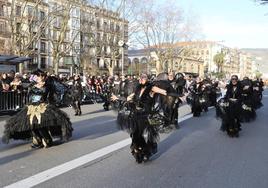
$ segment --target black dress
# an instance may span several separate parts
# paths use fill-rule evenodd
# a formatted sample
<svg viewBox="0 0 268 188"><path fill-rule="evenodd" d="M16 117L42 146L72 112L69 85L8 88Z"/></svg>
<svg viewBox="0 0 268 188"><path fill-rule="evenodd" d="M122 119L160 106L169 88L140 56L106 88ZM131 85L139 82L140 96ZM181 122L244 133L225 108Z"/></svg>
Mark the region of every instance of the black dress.
<svg viewBox="0 0 268 188"><path fill-rule="evenodd" d="M221 117L222 121L221 129L222 131L226 131L229 136L232 137L237 137L239 136L239 132L241 129L240 119L241 115L242 107L241 100L242 102L242 91L240 83L238 82L239 83L235 86L230 83L227 87L227 91L225 96L223 99L219 101L216 108L217 110L217 115Z"/></svg>
<svg viewBox="0 0 268 188"><path fill-rule="evenodd" d="M241 116L240 118L241 122L249 122L255 119L256 117L256 113L254 107L253 109L254 104L253 99L253 88L252 81L248 79L245 79L241 81L241 85L242 91L241 95L242 101L242 109Z"/></svg>
<svg viewBox="0 0 268 188"><path fill-rule="evenodd" d="M2 139L4 143L8 143L10 139L19 140L29 140L33 138L39 144L44 140L49 145L52 141L52 137L60 137L63 141L67 141L72 135L73 129L69 118L67 114L48 102L48 98L53 95L51 86L46 84L43 88L37 88L36 86L32 86L29 91L29 104L25 107L17 114L7 121L5 125L4 135Z"/></svg>
<svg viewBox="0 0 268 188"><path fill-rule="evenodd" d="M256 110L257 109L263 106L262 101L261 103L262 97L262 89L263 91L262 85L258 80L254 80L256 81L253 81L253 106Z"/></svg>
<svg viewBox="0 0 268 188"><path fill-rule="evenodd" d="M191 100L190 102L191 106L191 110L193 114L194 117L199 117L202 111L202 83L198 84L195 82L194 82L190 85L189 89L191 93Z"/></svg>
<svg viewBox="0 0 268 188"><path fill-rule="evenodd" d="M82 111L81 113L81 104L83 96L83 90L82 85L80 79L78 80L74 80L73 83L71 93L72 91L72 106L75 111L75 115L81 115Z"/></svg>
<svg viewBox="0 0 268 188"><path fill-rule="evenodd" d="M131 151L137 162L140 163L148 159L152 154L156 153L157 149L157 142L159 138L159 134L158 132L159 126L158 122L154 118L152 108L153 110L154 98L150 94L152 88L152 84L147 84L144 87L140 85L137 88L135 92L133 102L126 102L124 106L121 109L118 114L118 123L121 129L125 129L129 132L132 139L131 147ZM142 89L144 89L143 93L141 95Z"/></svg>

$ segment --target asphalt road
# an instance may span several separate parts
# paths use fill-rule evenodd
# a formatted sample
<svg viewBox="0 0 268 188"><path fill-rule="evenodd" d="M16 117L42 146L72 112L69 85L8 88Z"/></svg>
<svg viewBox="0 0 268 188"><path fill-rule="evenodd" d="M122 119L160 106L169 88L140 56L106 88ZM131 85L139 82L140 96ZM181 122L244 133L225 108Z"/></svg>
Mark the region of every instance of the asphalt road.
<svg viewBox="0 0 268 188"><path fill-rule="evenodd" d="M264 97L263 101L264 106L257 111L258 118L252 123L243 124L242 131L239 138L229 138L226 134L219 131L220 125L220 121L215 118L215 110L211 109L208 113L204 113L201 117L188 119L180 123L181 129L173 131L168 134L162 134L158 152L148 163L136 164L130 153L129 145L53 178L35 186L44 188L59 187L147 187L219 188L268 188L268 149L267 145L268 141L268 127L267 122L268 98ZM17 142L12 142L8 145L0 144L0 187L12 184L36 174L82 156L86 155L110 145L129 138L128 134L117 130L115 122L116 114L111 111L107 112L103 111L101 105L83 105L83 115L80 117L73 116L70 108L64 109L71 117L73 123L74 131L72 141L46 149L31 149L29 143L21 141ZM189 106L183 106L180 110L181 117L190 112ZM0 121L0 132L2 132L4 121Z"/></svg>

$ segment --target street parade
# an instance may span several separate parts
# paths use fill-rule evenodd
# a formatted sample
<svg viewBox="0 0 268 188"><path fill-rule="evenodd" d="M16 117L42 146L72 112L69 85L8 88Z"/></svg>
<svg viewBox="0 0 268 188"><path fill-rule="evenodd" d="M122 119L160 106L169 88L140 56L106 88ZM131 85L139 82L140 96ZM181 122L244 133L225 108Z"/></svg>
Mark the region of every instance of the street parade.
<svg viewBox="0 0 268 188"><path fill-rule="evenodd" d="M267 16L268 0L206 0L202 1L186 0L0 0L0 188L159 188L268 188L268 122L268 27Z"/></svg>
<svg viewBox="0 0 268 188"><path fill-rule="evenodd" d="M83 100L91 93L90 101L95 99L97 94L103 102L103 109L116 111L118 128L128 132L132 140L130 148L133 155L137 163L146 162L153 154L157 153L157 144L161 132L179 128L178 119L178 108L182 105L188 103L191 107L191 111L194 117L199 117L207 112L209 107L215 107L215 117L221 118L222 124L220 130L227 133L229 137L239 137L239 133L242 129L241 123L254 121L257 115L256 110L262 106L262 102L263 82L259 80L252 80L245 76L241 81L236 75L232 75L229 82L223 87L219 87L218 81L197 77L190 79L182 73L161 73L156 76L144 74L139 75L135 78L128 76L121 76L120 80L118 75L114 77L100 76L88 78L87 86L83 87L80 75L76 75L68 80L60 78L54 75L50 75L38 69L31 74L32 80L23 81L29 83L27 87L29 98L29 104L18 113L6 122L4 133L2 141L7 144L12 140L31 140L31 148L47 148L53 145L53 138L60 138L62 143L68 141L72 136L73 130L70 119L66 113L60 110L60 105L70 105L74 110L74 115L82 116L81 105ZM2 79L3 86L7 87L6 81L8 78ZM190 81L188 89L185 84ZM16 90L20 88L17 85ZM20 84L22 90L22 84Z"/></svg>

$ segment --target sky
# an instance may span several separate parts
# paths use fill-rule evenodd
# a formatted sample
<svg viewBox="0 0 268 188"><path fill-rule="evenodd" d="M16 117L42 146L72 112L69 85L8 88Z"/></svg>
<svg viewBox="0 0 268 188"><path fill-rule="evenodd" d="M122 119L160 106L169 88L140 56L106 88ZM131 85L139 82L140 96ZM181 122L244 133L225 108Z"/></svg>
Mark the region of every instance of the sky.
<svg viewBox="0 0 268 188"><path fill-rule="evenodd" d="M219 41L223 41L222 43L228 47L247 48L268 48L268 5L262 6L254 2L254 0L176 0L175 2L187 13L193 13L198 20L197 20L201 27L201 31L204 36L204 39L208 40Z"/></svg>

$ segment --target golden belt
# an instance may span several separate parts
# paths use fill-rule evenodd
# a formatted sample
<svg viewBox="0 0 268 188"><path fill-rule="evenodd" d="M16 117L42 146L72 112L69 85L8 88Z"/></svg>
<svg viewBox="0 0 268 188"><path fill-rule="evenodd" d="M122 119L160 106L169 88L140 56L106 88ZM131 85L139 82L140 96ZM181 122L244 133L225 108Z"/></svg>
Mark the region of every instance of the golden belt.
<svg viewBox="0 0 268 188"><path fill-rule="evenodd" d="M46 111L47 105L48 104L42 103L38 105L29 105L28 108L27 115L29 116L30 120L30 122L31 126L33 122L33 118L36 117L38 121L39 124L41 124L41 114L42 114Z"/></svg>

